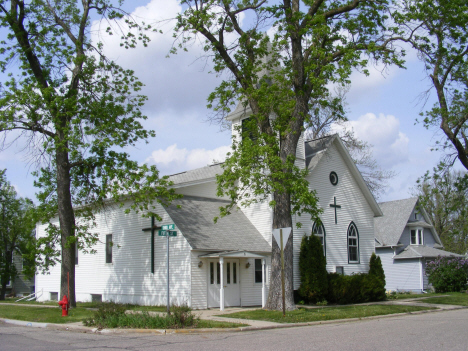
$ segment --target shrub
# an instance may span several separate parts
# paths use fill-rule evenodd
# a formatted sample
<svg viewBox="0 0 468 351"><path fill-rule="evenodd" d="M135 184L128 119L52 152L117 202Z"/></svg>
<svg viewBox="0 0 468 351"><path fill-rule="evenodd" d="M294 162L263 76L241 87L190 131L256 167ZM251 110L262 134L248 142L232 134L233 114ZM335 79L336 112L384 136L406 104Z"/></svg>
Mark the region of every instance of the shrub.
<svg viewBox="0 0 468 351"><path fill-rule="evenodd" d="M196 327L200 319L193 314L190 308L186 306L171 306L171 314L159 315L152 315L147 312L126 314L127 304L121 304L110 302L105 302L100 305L92 317L84 320L83 324L87 326L94 326L99 329L108 328L130 328L153 329L170 329L188 327Z"/></svg>
<svg viewBox="0 0 468 351"><path fill-rule="evenodd" d="M384 271L380 257L373 253L371 256L369 264L369 270L368 274L376 277L382 281L384 287L386 283L385 280L385 275Z"/></svg>
<svg viewBox="0 0 468 351"><path fill-rule="evenodd" d="M323 248L319 238L314 235L302 237L299 258L299 265L301 284L298 293L306 302L315 303L322 301L326 298L328 291L328 283L326 267L326 260L323 253Z"/></svg>
<svg viewBox="0 0 468 351"><path fill-rule="evenodd" d="M371 301L378 301L385 300L386 297L385 288L386 283L384 270L382 264L380 257L373 253L370 258L369 269L368 275L369 275L368 287Z"/></svg>
<svg viewBox="0 0 468 351"><path fill-rule="evenodd" d="M347 276L336 273L328 273L328 289L327 302L332 303L342 304L361 303L375 301L381 301L386 299L385 288L385 278L380 258L374 254L371 258L369 273L352 274Z"/></svg>
<svg viewBox="0 0 468 351"><path fill-rule="evenodd" d="M468 276L468 260L461 257L443 257L439 256L438 258L427 263L425 273L428 277L428 281L432 284L436 292L457 292L466 289Z"/></svg>

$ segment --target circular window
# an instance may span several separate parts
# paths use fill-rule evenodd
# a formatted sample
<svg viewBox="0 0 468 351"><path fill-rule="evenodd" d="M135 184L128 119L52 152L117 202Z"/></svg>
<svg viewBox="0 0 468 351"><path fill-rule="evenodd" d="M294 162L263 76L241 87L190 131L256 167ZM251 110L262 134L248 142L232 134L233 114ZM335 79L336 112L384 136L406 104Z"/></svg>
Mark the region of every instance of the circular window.
<svg viewBox="0 0 468 351"><path fill-rule="evenodd" d="M329 178L332 185L337 185L338 183L338 177L336 173L337 172L332 171L330 174Z"/></svg>

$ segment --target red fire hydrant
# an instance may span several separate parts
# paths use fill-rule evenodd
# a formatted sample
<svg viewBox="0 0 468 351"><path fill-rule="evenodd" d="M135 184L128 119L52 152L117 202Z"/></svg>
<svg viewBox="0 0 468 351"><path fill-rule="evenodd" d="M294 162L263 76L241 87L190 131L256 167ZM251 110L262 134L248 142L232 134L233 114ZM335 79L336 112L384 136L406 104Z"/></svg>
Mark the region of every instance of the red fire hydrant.
<svg viewBox="0 0 468 351"><path fill-rule="evenodd" d="M58 303L62 309L62 316L68 316L69 302L66 295L64 295L62 300L58 302Z"/></svg>

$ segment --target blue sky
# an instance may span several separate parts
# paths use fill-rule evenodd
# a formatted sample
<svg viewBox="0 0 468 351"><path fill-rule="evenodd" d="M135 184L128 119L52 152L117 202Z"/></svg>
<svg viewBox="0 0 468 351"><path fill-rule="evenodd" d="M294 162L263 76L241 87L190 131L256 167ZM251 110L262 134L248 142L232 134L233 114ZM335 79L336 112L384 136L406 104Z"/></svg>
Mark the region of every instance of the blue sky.
<svg viewBox="0 0 468 351"><path fill-rule="evenodd" d="M221 80L210 72L210 62L199 57L204 53L196 44L186 52L181 52L174 56L166 57L173 42L170 22L162 27L165 34L154 34L148 48L141 47L130 50L121 49L118 44L118 36L104 39L107 54L124 67L134 69L136 74L146 86L143 93L149 98L144 111L148 118L144 126L156 131L157 136L146 144L127 150L136 160L157 165L162 174L170 174L207 165L213 160L221 160L230 147L230 131L221 132L219 126L206 123L211 111L206 108L206 98ZM437 129L427 130L420 124L414 124L422 109L432 107L434 95L424 107L419 98L430 86L422 65L411 50L407 58L406 69L391 68L382 74L378 68L370 67L371 74L368 78L357 72L353 74L351 89L347 96L349 126L353 128L357 136L373 145L374 156L383 168L394 171L398 174L392 179L386 193L378 200L383 201L407 198L417 179L439 162L440 154L429 150L442 135ZM28 162L27 155L21 152L22 144L20 140L7 150L0 153L0 168L7 168L7 176L21 196L34 197L33 177L29 172L35 168ZM176 0L153 0L152 2L142 1L126 3L127 10L142 18L160 20L172 17L180 10Z"/></svg>

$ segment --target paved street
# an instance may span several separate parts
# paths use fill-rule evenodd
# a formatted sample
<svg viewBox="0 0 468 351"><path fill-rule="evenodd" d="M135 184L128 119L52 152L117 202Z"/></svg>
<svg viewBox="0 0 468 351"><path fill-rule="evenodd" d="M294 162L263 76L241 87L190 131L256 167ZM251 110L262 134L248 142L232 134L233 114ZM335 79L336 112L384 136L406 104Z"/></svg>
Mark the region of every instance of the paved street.
<svg viewBox="0 0 468 351"><path fill-rule="evenodd" d="M189 335L177 334L160 336L145 334L101 335L53 331L45 329L22 327L6 324L0 324L0 350L107 350L153 350L157 349L172 350L290 350L415 350L468 350L468 309L420 314L352 322L294 328L268 330L252 332L220 333Z"/></svg>

